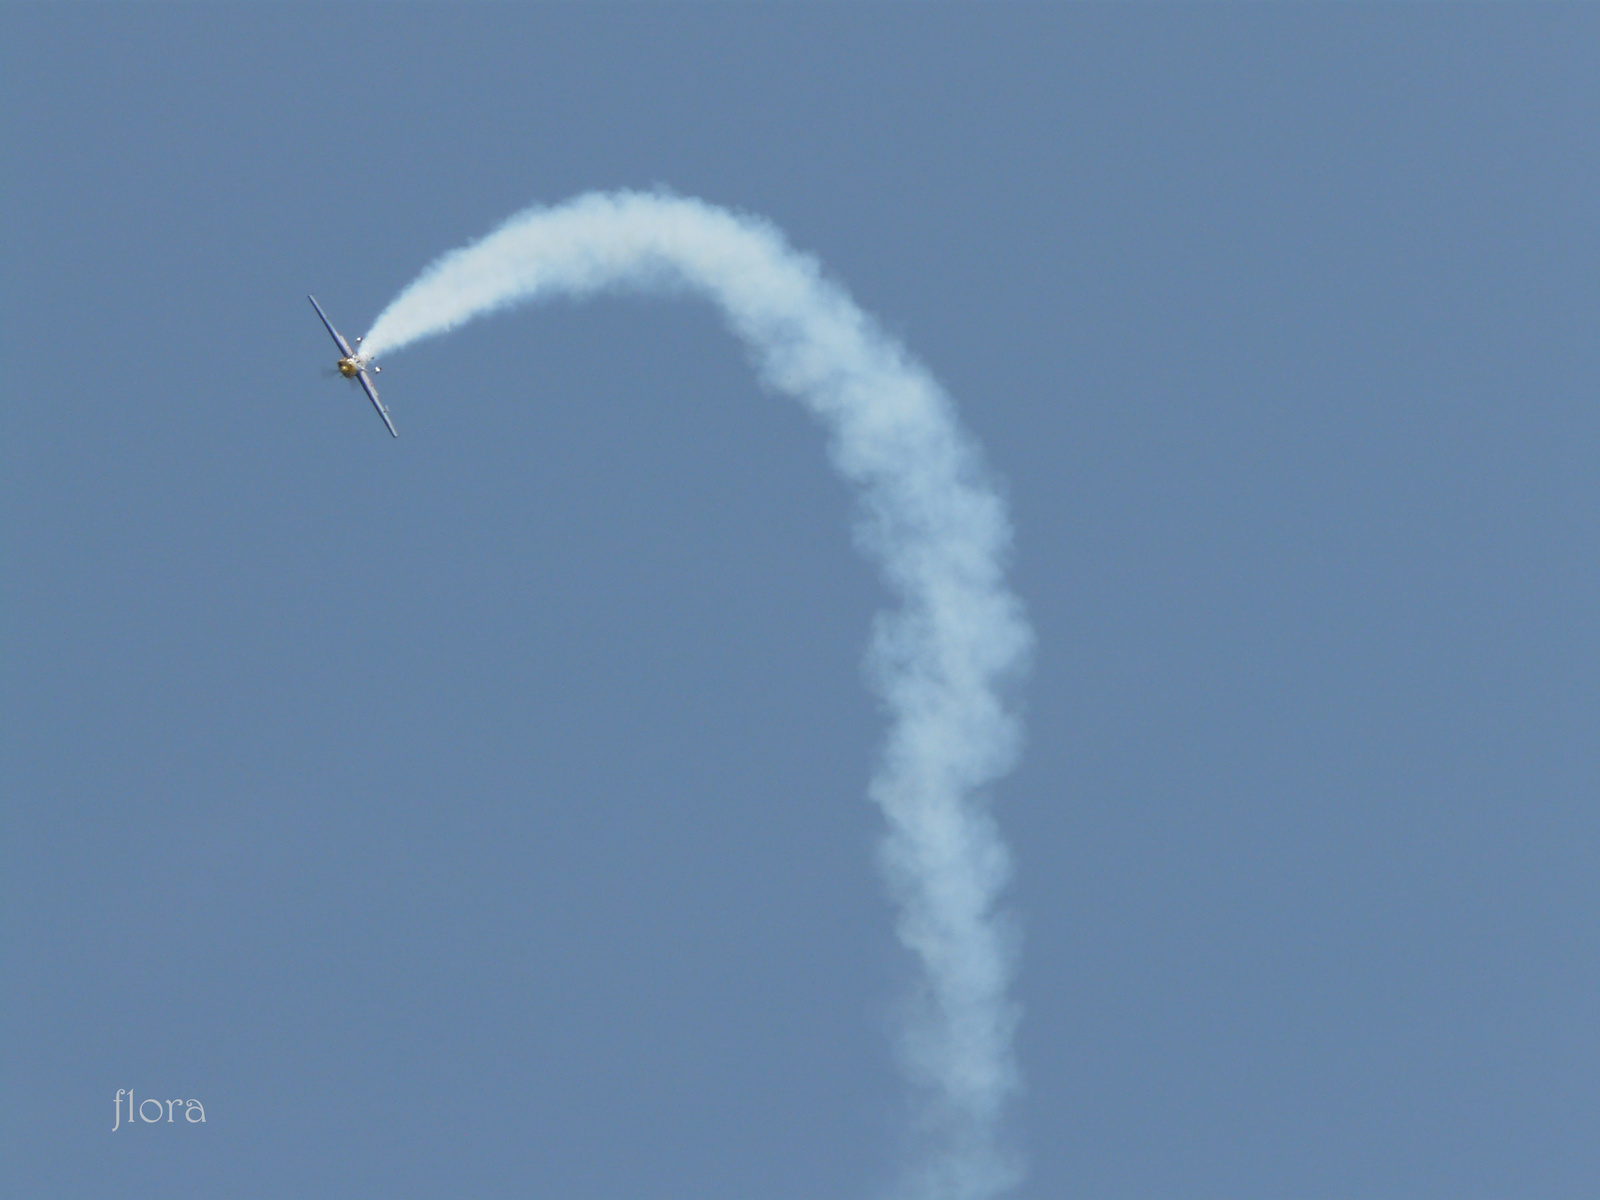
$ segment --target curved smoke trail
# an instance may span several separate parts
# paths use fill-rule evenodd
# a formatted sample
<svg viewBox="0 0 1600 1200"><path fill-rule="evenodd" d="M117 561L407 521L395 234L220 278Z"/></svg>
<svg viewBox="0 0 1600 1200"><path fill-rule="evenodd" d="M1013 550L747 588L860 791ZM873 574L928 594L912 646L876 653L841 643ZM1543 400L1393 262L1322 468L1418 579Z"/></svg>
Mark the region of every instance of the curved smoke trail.
<svg viewBox="0 0 1600 1200"><path fill-rule="evenodd" d="M903 606L878 618L868 663L893 717L885 753L869 789L889 824L880 859L899 910L897 932L924 968L901 1059L924 1105L919 1117L927 1149L907 1180L909 1192L927 1200L983 1200L1018 1182L1021 1164L1002 1138L1003 1106L1020 1085L1010 1046L1017 1009L1007 996L1014 940L995 903L1009 872L1008 855L984 802L983 787L1011 768L1021 734L999 691L1021 671L1032 638L1020 606L1002 579L1011 534L1002 501L985 476L979 454L935 380L772 226L693 200L658 194L588 194L557 207L526 210L483 239L436 260L382 312L362 346L373 358L519 301L613 290L694 290L710 297L745 343L764 384L800 398L830 430L832 463L861 493L857 542L878 564Z"/></svg>

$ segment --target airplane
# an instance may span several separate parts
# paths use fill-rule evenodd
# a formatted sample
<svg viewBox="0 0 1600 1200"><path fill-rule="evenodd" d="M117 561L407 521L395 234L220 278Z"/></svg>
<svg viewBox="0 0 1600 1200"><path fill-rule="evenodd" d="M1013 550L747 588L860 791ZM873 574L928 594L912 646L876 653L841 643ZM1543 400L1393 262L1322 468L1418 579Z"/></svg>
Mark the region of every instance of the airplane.
<svg viewBox="0 0 1600 1200"><path fill-rule="evenodd" d="M367 371L370 359L357 354L333 326L313 296L307 296L342 355L337 363L338 372L347 378L356 380L367 395L393 437L399 436L387 412ZM382 369L373 364L370 369L375 373Z"/></svg>

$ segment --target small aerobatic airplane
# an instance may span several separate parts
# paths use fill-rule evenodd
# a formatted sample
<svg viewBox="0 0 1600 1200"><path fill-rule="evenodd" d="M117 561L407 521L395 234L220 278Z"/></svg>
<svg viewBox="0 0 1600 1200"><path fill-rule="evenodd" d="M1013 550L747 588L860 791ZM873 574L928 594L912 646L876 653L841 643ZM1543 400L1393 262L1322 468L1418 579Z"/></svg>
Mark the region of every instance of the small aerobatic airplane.
<svg viewBox="0 0 1600 1200"><path fill-rule="evenodd" d="M313 296L308 297L342 355L336 364L340 374L358 382L367 395L393 437L398 435L388 414L368 373L369 359L357 354L333 326ZM370 369L376 373L381 369L374 364Z"/></svg>

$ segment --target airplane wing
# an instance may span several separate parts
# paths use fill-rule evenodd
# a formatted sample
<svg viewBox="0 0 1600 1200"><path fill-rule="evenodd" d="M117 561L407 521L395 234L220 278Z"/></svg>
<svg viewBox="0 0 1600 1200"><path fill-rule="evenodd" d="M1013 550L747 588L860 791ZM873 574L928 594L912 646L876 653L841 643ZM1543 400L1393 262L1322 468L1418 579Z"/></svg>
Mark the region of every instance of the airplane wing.
<svg viewBox="0 0 1600 1200"><path fill-rule="evenodd" d="M343 337L333 326L313 296L308 297L330 335L342 353L343 357L351 357L353 353L352 349ZM369 387L369 393L373 395L376 404L376 397Z"/></svg>
<svg viewBox="0 0 1600 1200"><path fill-rule="evenodd" d="M387 427L392 436L398 436L387 411L380 399L367 371L363 370L356 376L359 382Z"/></svg>

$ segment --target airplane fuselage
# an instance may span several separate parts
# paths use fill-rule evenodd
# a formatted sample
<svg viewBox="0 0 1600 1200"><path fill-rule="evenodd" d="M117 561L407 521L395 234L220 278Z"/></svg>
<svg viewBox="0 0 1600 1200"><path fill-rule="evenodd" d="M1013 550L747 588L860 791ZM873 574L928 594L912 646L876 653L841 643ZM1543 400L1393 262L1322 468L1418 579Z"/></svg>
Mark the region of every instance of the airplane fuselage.
<svg viewBox="0 0 1600 1200"><path fill-rule="evenodd" d="M362 364L352 356L338 359L337 368L341 374L347 378L356 378L362 370Z"/></svg>

